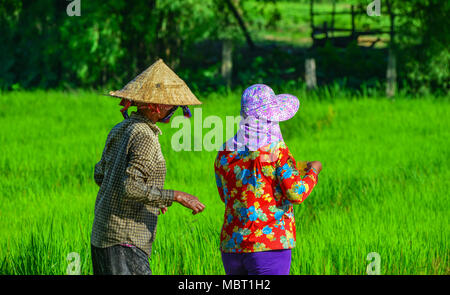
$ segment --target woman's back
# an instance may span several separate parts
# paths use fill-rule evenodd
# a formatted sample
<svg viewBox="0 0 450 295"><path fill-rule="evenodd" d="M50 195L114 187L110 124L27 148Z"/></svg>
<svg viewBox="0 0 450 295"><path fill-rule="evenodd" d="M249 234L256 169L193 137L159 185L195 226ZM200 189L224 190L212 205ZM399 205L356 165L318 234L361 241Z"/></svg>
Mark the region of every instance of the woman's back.
<svg viewBox="0 0 450 295"><path fill-rule="evenodd" d="M309 170L303 179L296 167L296 163L284 141L277 141L264 146L255 151L246 150L242 151L220 151L215 162L215 173L219 194L225 205L224 223L221 234L221 250L226 253L237 252L254 252L283 249L289 249L295 247L295 223L292 203L302 203L317 182L317 174L313 169Z"/></svg>

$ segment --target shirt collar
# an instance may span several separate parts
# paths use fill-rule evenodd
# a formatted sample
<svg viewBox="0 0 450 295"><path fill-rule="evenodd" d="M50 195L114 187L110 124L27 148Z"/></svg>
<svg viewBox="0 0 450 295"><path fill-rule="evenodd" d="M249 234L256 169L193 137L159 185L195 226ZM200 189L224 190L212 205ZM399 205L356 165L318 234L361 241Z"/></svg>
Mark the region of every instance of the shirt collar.
<svg viewBox="0 0 450 295"><path fill-rule="evenodd" d="M148 118L141 114L136 111L130 113L130 119L137 120L135 121L146 123L152 130L156 135L161 135L162 133L161 129L154 123Z"/></svg>

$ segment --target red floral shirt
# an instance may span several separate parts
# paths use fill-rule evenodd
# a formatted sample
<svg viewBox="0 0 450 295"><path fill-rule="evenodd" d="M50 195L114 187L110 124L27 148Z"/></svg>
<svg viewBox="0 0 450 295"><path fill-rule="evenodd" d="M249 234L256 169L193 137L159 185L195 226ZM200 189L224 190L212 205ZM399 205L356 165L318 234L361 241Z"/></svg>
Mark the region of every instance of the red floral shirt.
<svg viewBox="0 0 450 295"><path fill-rule="evenodd" d="M318 177L315 169L309 169L305 176L301 176L294 159L285 143L281 141L272 143L254 151L219 151L215 163L215 176L220 197L225 204L224 222L221 233L221 251L227 253L233 252L242 253L294 248L296 242L295 238L296 234L293 204L300 204L305 200L317 183Z"/></svg>

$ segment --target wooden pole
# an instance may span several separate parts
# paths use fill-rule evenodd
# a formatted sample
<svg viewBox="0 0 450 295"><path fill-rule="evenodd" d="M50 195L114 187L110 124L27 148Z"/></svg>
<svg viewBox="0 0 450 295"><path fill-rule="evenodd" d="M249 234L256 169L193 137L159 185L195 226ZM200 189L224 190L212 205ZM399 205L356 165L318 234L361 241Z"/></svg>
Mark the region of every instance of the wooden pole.
<svg viewBox="0 0 450 295"><path fill-rule="evenodd" d="M233 41L230 39L225 39L224 41L223 39L222 50L222 59L221 74L228 88L232 87L231 86L232 76L232 59L233 45Z"/></svg>
<svg viewBox="0 0 450 295"><path fill-rule="evenodd" d="M390 0L387 0L386 5L387 3L387 8L390 18L390 40L388 56L388 60L386 76L386 96L391 97L395 96L397 86L396 79L397 77L396 68L395 45L394 34L395 15L392 9L392 4Z"/></svg>
<svg viewBox="0 0 450 295"><path fill-rule="evenodd" d="M306 85L308 90L312 90L316 88L317 88L316 70L315 59L313 58L306 58L305 61L305 77Z"/></svg>
<svg viewBox="0 0 450 295"><path fill-rule="evenodd" d="M387 83L386 84L386 95L387 97L391 97L395 96L396 90L396 80L397 76L396 69L396 59L393 51L391 47L389 50L388 56L388 60L386 76Z"/></svg>
<svg viewBox="0 0 450 295"><path fill-rule="evenodd" d="M305 60L305 80L308 91L309 90L315 89L317 87L316 72L315 67L316 69L314 58L308 56ZM314 47L315 41L315 36L314 15L314 0L310 0L310 17L311 33L311 37L313 42L312 47Z"/></svg>

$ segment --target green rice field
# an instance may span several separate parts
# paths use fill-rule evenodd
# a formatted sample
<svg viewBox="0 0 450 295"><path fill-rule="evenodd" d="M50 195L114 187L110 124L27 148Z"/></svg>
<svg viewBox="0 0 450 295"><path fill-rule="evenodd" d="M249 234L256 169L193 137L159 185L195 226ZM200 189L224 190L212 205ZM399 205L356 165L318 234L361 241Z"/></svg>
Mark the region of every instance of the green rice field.
<svg viewBox="0 0 450 295"><path fill-rule="evenodd" d="M296 160L321 161L323 165L318 184L306 201L295 208L297 231L297 245L293 252L291 274L366 274L368 252L380 253L380 274L450 274L449 247L450 230L449 179L450 101L445 98L426 97L417 99L399 97L394 100L378 97L331 95L325 98L300 91L290 91L300 99L301 107L295 118L280 124L284 138ZM0 227L0 274L66 274L70 263L67 259L69 252L79 252L82 274L92 274L90 251L90 235L98 187L93 180L94 165L100 158L109 129L122 120L117 100L94 92L35 91L0 93ZM179 204L173 204L165 215L160 215L151 261L153 274L224 274L219 249L219 237L224 209L216 188L213 165L216 151L174 151L171 147L171 135L178 130L167 124L161 124L163 132L160 139L168 168L166 188L184 191L198 196L207 207L203 213L195 216ZM197 95L203 101L202 116L216 115L222 118L239 115L240 94L242 90L225 94Z"/></svg>

